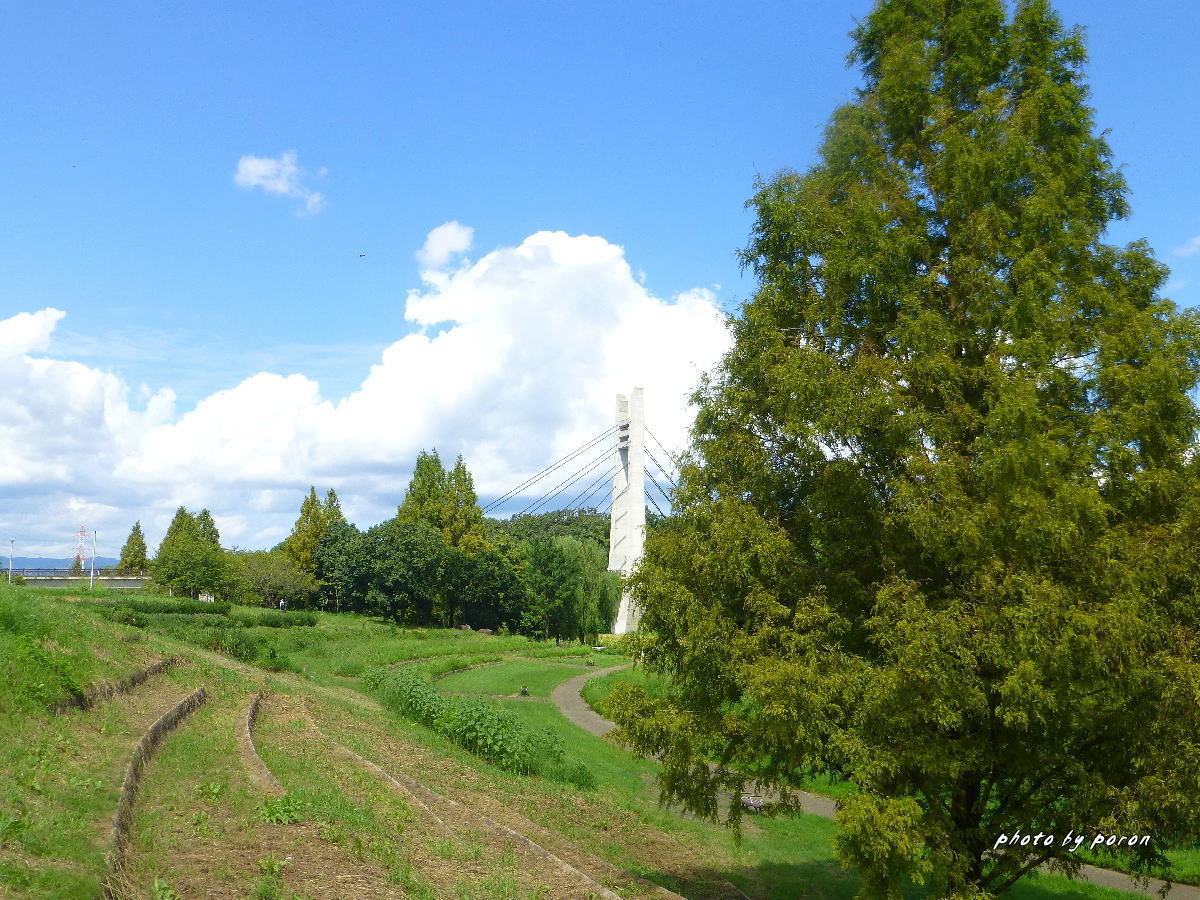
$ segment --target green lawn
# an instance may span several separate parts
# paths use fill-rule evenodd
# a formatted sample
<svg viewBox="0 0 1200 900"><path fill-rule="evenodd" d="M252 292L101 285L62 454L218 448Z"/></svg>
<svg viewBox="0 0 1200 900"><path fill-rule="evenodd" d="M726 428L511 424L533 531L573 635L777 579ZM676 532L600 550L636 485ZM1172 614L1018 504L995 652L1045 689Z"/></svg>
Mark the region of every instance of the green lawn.
<svg viewBox="0 0 1200 900"><path fill-rule="evenodd" d="M517 695L522 687L527 687L531 696L548 698L553 688L562 682L589 670L582 665L569 665L520 660L514 660L456 673L437 680L438 690L455 693Z"/></svg>

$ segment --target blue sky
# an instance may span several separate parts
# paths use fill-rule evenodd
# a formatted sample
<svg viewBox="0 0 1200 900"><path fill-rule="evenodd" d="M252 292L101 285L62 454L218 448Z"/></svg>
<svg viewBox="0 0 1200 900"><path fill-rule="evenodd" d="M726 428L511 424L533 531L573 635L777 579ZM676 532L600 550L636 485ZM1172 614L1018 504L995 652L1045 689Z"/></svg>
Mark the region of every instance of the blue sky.
<svg viewBox="0 0 1200 900"><path fill-rule="evenodd" d="M341 490L361 525L373 524L395 507L417 448L434 445L466 455L484 494L500 492L609 422L612 391L647 382L649 416L679 443L686 423L673 370L709 366L722 349L710 311L732 308L754 288L734 260L751 224L744 206L756 174L809 166L833 106L850 98L859 77L845 66L849 30L869 3L508 3L438 5L277 3L202 5L140 3L8 5L0 14L0 94L5 112L0 148L0 321L50 308L67 314L27 322L25 352L65 363L58 382L23 383L25 407L67 410L41 446L36 427L12 438L36 446L37 465L0 475L11 497L0 526L24 535L28 551L69 547L80 520L121 535L141 517L153 542L178 502L211 506L231 543L262 547L285 535L308 483L319 478ZM1199 14L1187 2L1071 2L1057 4L1065 21L1087 26L1093 106L1130 184L1134 215L1112 232L1116 241L1145 237L1174 271L1170 294L1183 305L1200 304L1200 253L1185 253L1200 231L1200 179L1196 165ZM530 278L528 316L553 321L559 310L610 343L632 322L657 322L694 353L660 347L658 365L603 356L568 390L538 394L528 380L560 381L554 350L515 349L435 408L402 400L406 386L386 373L385 350L415 331L434 338L449 326L413 318L412 297L425 297L454 323L463 300L510 310L510 320L474 310L478 346L463 338L465 360L515 340L571 345L572 330L509 328ZM392 432L370 426L333 453L314 422L345 429L326 409L360 392L375 366L378 388L357 421L394 417ZM502 438L475 428L489 404L489 370L519 448L506 455ZM415 257L432 228L461 222L455 250L439 254L432 281ZM240 188L234 177L246 157L295 163L295 173L261 169ZM596 283L612 284L622 313L592 322ZM245 447L221 422L261 432ZM119 448L119 432L153 436ZM411 360L398 369L423 386ZM539 252L555 261L529 274ZM542 231L563 236L526 245Z"/></svg>

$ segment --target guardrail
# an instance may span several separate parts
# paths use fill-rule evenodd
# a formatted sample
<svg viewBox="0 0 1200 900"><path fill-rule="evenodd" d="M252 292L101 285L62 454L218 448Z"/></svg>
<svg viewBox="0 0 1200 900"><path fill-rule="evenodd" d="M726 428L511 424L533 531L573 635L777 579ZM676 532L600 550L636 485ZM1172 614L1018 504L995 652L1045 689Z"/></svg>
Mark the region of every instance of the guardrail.
<svg viewBox="0 0 1200 900"><path fill-rule="evenodd" d="M28 578L45 577L49 578L78 577L90 577L91 571L88 567L82 570L67 568L12 568L12 574ZM125 578L150 576L148 570L136 569L122 569L105 568L95 570L96 577L118 577ZM5 568L0 568L0 577L6 577L9 571Z"/></svg>

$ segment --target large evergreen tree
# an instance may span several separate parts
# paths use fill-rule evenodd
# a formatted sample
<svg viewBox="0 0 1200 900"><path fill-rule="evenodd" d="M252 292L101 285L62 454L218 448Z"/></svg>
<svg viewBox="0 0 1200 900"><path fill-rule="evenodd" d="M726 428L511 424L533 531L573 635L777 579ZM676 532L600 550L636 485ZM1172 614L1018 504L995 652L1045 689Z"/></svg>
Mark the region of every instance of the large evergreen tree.
<svg viewBox="0 0 1200 900"><path fill-rule="evenodd" d="M205 507L195 517L198 534L200 539L215 547L220 547L220 534L210 511Z"/></svg>
<svg viewBox="0 0 1200 900"><path fill-rule="evenodd" d="M181 505L177 510L158 549L152 568L155 580L170 587L174 591L194 597L202 593L216 593L224 587L226 579L225 559L219 545L213 542L214 525L206 537L196 517Z"/></svg>
<svg viewBox="0 0 1200 900"><path fill-rule="evenodd" d="M397 522L423 523L441 532L447 525L449 516L448 487L448 477L437 450L429 452L422 450L418 455L412 476L403 500L397 510Z"/></svg>
<svg viewBox="0 0 1200 900"><path fill-rule="evenodd" d="M139 519L134 525L128 537L121 550L118 565L122 569L143 570L149 567L147 547Z"/></svg>
<svg viewBox="0 0 1200 900"><path fill-rule="evenodd" d="M318 545L326 529L326 514L314 488L310 485L310 490L302 502L298 517L289 535L280 546L304 573L315 578L317 566L315 556Z"/></svg>
<svg viewBox="0 0 1200 900"><path fill-rule="evenodd" d="M483 516L473 484L473 479L466 467L463 458L459 455L453 468L448 474L446 483L447 507L446 521L443 527L443 536L447 543L467 553L482 551L487 542Z"/></svg>
<svg viewBox="0 0 1200 900"><path fill-rule="evenodd" d="M974 897L1001 892L1040 862L1080 863L1060 842L1067 833L1152 834L1151 845L1123 851L1133 867L1148 867L1164 847L1200 834L1200 615L1197 541L1200 501L1193 450L1198 414L1188 396L1200 376L1200 328L1159 293L1168 275L1144 244L1106 245L1105 226L1127 212L1125 186L1086 104L1082 42L1042 0L1019 0L1010 18L1003 0L882 0L853 34L865 84L855 102L834 112L816 165L804 175L783 172L760 184L751 204L758 218L744 258L761 284L733 324L734 347L699 394L692 463L684 468L677 521L650 536L633 589L644 608L648 666L671 675L677 694L655 701L630 688L614 695L625 738L663 759L665 792L701 812L714 812L717 788L740 790L749 773L785 787L828 770L858 786L840 808L839 852L863 877L863 898L897 898L904 877L929 878L937 896ZM1017 829L1059 838L991 851L999 836Z"/></svg>

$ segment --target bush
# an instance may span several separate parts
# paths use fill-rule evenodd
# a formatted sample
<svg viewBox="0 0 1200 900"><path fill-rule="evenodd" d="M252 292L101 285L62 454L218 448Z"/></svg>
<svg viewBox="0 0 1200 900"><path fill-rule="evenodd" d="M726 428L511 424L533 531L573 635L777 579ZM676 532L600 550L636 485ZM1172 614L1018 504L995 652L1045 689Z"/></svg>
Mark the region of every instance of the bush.
<svg viewBox="0 0 1200 900"><path fill-rule="evenodd" d="M564 762L550 768L544 775L554 781L572 785L581 790L590 790L596 787L597 783L596 777L586 765L578 762L574 763Z"/></svg>
<svg viewBox="0 0 1200 900"><path fill-rule="evenodd" d="M248 627L256 626L277 628L300 627L311 627L317 625L318 617L316 613L312 612L291 611L281 612L277 610L254 610L239 609L230 619Z"/></svg>
<svg viewBox="0 0 1200 900"><path fill-rule="evenodd" d="M372 669L364 677L364 683L378 694L384 704L449 739L471 752L507 770L520 774L537 774L564 761L564 752L560 739L549 732L529 728L514 714L477 698L448 697L440 694L432 684L416 673L404 670Z"/></svg>
<svg viewBox="0 0 1200 900"><path fill-rule="evenodd" d="M162 614L166 613L185 614L203 614L225 616L229 614L231 606L228 602L210 602L185 599L149 599L124 598L117 600L93 601L87 604L95 608L127 607L137 612L147 614Z"/></svg>
<svg viewBox="0 0 1200 900"><path fill-rule="evenodd" d="M127 606L117 606L103 609L100 613L108 620L116 623L141 628L147 626L148 620L146 615Z"/></svg>

